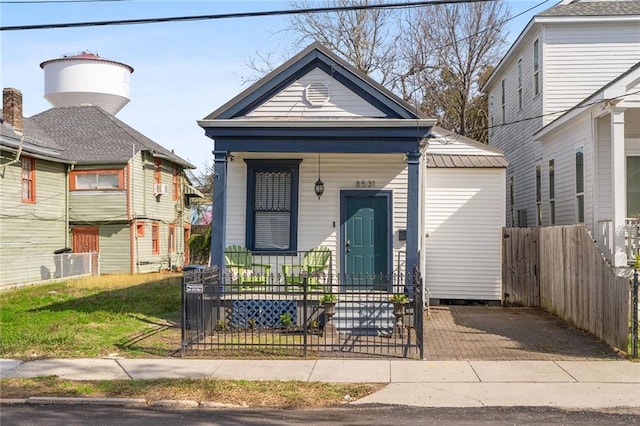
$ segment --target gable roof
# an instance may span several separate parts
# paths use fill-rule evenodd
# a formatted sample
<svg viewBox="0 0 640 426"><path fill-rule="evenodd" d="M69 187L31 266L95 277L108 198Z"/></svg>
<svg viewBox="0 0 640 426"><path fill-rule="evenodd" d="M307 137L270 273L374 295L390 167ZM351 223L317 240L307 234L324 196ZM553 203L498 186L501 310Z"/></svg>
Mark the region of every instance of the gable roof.
<svg viewBox="0 0 640 426"><path fill-rule="evenodd" d="M196 168L172 152L163 147L97 106L76 106L53 108L28 118L24 119L25 132L38 138L48 138L54 140L61 148L63 157L81 164L93 164L126 163L132 158L133 154L142 151L149 151L156 156L160 156L187 168Z"/></svg>
<svg viewBox="0 0 640 426"><path fill-rule="evenodd" d="M309 46L222 106L205 117L202 121L210 120L231 119L241 117L254 109L292 83L315 68L320 68L341 83L386 114L388 118L407 119L422 119L426 118L414 107L363 73L352 66L319 43L315 42Z"/></svg>

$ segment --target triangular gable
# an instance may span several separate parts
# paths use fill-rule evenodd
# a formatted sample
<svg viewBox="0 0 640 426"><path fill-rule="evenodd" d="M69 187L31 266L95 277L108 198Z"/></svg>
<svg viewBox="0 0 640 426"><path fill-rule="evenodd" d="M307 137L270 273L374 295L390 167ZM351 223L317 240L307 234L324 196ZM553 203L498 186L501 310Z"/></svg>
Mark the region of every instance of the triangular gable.
<svg viewBox="0 0 640 426"><path fill-rule="evenodd" d="M251 111L246 114L247 117L274 118L295 117L304 118L327 118L360 117L383 118L387 116L384 112L374 106L328 74L319 68L315 68Z"/></svg>
<svg viewBox="0 0 640 426"><path fill-rule="evenodd" d="M425 118L415 108L401 99L366 75L360 72L332 53L319 43L314 43L224 105L204 118L204 120L229 119L244 117L259 109L269 101L286 92L287 88L293 87L300 80L320 70L330 77L344 88L353 93L359 100L360 106L367 105L378 111L377 117L381 117L397 119L406 119Z"/></svg>

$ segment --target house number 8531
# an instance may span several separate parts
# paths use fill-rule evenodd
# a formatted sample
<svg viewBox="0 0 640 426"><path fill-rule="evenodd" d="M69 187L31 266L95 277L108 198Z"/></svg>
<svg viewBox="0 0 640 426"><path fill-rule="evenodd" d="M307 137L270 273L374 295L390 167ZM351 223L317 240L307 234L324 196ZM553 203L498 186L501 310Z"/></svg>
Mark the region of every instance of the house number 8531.
<svg viewBox="0 0 640 426"><path fill-rule="evenodd" d="M370 188L375 187L375 181L373 180L357 180L356 183L356 188Z"/></svg>

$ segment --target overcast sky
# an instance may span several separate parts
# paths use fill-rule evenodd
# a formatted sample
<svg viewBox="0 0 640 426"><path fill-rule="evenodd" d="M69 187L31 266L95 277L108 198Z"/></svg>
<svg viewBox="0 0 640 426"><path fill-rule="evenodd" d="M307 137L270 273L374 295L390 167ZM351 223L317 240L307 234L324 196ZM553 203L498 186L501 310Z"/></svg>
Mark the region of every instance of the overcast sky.
<svg viewBox="0 0 640 426"><path fill-rule="evenodd" d="M248 86L242 82L256 75L246 66L247 60L258 52L273 52L277 56L287 54L292 55L305 46L292 46L293 35L286 31L290 19L285 16L264 17L135 25L36 30L0 31L1 63L0 80L2 87L13 87L22 90L25 116L31 116L51 107L44 98L44 72L38 65L43 61L85 51L131 65L135 70L131 77L130 101L116 116L124 122L199 167L210 163L213 144L196 122L226 102ZM2 27L21 25L198 15L290 9L290 2L273 0L251 1L102 1L82 3L30 3L26 0L21 5L0 0L0 22ZM551 0L510 23L510 40L514 40L535 13L552 6L557 0ZM513 0L508 2L514 15L543 1Z"/></svg>

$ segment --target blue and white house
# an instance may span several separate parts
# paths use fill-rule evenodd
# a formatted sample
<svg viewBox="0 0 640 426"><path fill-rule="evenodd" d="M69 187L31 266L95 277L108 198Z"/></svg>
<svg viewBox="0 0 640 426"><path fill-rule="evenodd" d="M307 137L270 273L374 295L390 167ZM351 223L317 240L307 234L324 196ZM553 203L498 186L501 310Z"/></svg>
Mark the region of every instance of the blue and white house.
<svg viewBox="0 0 640 426"><path fill-rule="evenodd" d="M321 245L331 250L330 273L344 278L332 283L344 291L356 283L352 276L409 276L414 265L421 270L432 299L501 300L501 228L504 224L504 173L506 162L499 151L435 127L435 120L424 117L417 110L316 42L197 123L214 142L215 182L213 204L211 265L225 265L225 248L232 245L243 246L272 266L271 275L281 274L280 262ZM371 290L392 291L388 278L369 282Z"/></svg>

